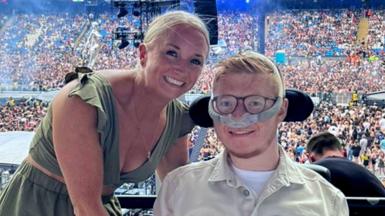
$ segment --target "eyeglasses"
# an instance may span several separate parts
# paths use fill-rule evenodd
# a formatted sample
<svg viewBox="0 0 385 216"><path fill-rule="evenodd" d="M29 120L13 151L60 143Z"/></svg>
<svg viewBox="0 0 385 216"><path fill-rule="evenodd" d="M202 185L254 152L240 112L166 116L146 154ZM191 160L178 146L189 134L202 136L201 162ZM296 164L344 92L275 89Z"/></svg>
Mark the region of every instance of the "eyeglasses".
<svg viewBox="0 0 385 216"><path fill-rule="evenodd" d="M221 114L230 114L234 112L238 104L238 101L241 100L243 101L243 104L246 111L251 114L257 114L265 110L266 109L267 101L271 101L274 102L269 105L271 106L274 104L278 97L274 98L272 98L256 95L251 95L243 97L238 97L231 95L219 95L221 96L216 96L212 98L214 110Z"/></svg>

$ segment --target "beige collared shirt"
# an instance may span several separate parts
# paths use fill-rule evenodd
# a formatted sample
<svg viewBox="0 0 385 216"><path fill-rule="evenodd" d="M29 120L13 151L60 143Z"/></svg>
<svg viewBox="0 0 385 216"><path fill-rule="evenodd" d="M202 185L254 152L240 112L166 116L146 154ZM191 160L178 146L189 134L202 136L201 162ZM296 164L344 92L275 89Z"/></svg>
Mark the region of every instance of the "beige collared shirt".
<svg viewBox="0 0 385 216"><path fill-rule="evenodd" d="M202 216L206 215L213 216L276 216L280 215L285 216L295 216L299 215L308 216L348 216L348 208L346 200L342 192L337 189L318 174L292 161L280 146L280 163L267 184L259 196L258 196L237 178L228 163L226 150L213 159L208 161L194 163L177 169L168 174L164 180L159 194L154 206L154 215L161 216Z"/></svg>

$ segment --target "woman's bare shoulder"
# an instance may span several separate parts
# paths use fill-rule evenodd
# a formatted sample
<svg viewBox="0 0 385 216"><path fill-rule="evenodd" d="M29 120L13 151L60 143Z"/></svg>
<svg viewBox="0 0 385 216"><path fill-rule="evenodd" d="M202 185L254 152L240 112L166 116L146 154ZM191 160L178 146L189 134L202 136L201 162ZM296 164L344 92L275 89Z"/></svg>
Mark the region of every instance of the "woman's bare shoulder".
<svg viewBox="0 0 385 216"><path fill-rule="evenodd" d="M133 70L125 69L108 69L104 70L99 70L95 72L101 75L106 79L113 85L114 85L117 83L119 83L134 79L135 75L135 73Z"/></svg>
<svg viewBox="0 0 385 216"><path fill-rule="evenodd" d="M124 97L130 94L131 90L133 90L129 87L134 85L135 81L136 73L134 70L120 69L114 70L116 69L113 69L109 70L103 70L95 72L103 76L110 84L112 88L113 92L113 93L117 98Z"/></svg>
<svg viewBox="0 0 385 216"><path fill-rule="evenodd" d="M94 72L97 73L101 75L102 75L107 78L112 77L121 76L125 75L130 74L132 70L126 69L105 69L101 70L98 70Z"/></svg>

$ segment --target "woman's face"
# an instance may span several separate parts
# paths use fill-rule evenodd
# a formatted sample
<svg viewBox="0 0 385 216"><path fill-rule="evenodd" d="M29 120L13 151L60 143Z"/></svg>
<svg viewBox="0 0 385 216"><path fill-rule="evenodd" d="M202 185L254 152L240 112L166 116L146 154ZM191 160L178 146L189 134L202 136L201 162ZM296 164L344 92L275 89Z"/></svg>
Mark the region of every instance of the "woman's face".
<svg viewBox="0 0 385 216"><path fill-rule="evenodd" d="M176 25L163 33L156 39L147 45L141 45L139 49L140 53L140 59L144 72L144 77L146 86L152 88L163 97L170 99L176 98L185 93L193 87L203 69L204 63L207 57L208 51L208 46L204 35L198 30L186 25Z"/></svg>

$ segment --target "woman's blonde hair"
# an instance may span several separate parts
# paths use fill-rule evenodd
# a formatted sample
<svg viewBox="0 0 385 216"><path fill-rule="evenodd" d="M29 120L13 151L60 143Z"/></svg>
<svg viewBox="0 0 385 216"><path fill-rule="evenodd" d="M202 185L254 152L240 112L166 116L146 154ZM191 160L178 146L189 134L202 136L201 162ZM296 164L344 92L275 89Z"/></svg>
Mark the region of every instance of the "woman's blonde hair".
<svg viewBox="0 0 385 216"><path fill-rule="evenodd" d="M143 42L146 44L150 44L166 31L173 27L177 25L187 25L192 27L196 29L201 32L205 36L206 41L209 48L209 33L207 28L204 22L197 16L187 12L181 11L172 11L161 15L157 17L150 23L146 32L144 38Z"/></svg>
<svg viewBox="0 0 385 216"><path fill-rule="evenodd" d="M216 72L214 79L214 83L218 81L223 75L231 73L260 73L271 74L278 84L279 88L279 92L280 96L285 96L285 88L283 79L282 75L275 64L267 57L263 55L253 51L246 51L229 58L218 63L214 68Z"/></svg>

